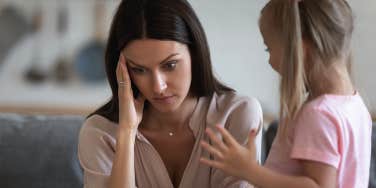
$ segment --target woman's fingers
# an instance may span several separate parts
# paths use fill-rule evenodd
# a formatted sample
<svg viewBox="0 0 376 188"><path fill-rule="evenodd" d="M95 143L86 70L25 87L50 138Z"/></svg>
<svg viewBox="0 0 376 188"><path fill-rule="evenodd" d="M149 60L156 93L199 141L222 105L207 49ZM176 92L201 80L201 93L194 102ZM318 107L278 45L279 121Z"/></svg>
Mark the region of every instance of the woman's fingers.
<svg viewBox="0 0 376 188"><path fill-rule="evenodd" d="M218 136L213 132L211 128L207 128L206 131L206 132L210 139L213 143L213 145L217 147L220 151L225 152L228 150L227 147L219 137L218 139Z"/></svg>
<svg viewBox="0 0 376 188"><path fill-rule="evenodd" d="M118 88L119 92L125 92L123 93L127 95L125 96L132 96L131 83L130 78L125 60L125 59L122 54L120 54L116 72L117 76Z"/></svg>
<svg viewBox="0 0 376 188"><path fill-rule="evenodd" d="M121 53L120 55L120 61L122 68L122 77L123 81L127 83L130 87L130 78L127 67L125 58L124 57Z"/></svg>
<svg viewBox="0 0 376 188"><path fill-rule="evenodd" d="M118 61L116 69L116 76L118 84L120 82L118 81L122 81L124 80L123 78L121 65L122 61L121 55L120 54Z"/></svg>
<svg viewBox="0 0 376 188"><path fill-rule="evenodd" d="M118 84L118 88L119 110L119 123L125 126L126 129L136 129L141 121L143 113L144 101L145 100L142 96L136 99L133 95L131 84L131 80L128 71L124 56L120 53L118 64L116 70L116 76Z"/></svg>

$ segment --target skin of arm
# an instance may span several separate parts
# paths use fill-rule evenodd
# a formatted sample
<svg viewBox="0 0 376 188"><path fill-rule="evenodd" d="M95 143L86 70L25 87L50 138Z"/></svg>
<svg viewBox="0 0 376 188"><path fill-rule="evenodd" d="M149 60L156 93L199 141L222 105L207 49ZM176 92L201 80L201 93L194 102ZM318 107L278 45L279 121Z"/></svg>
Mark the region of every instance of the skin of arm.
<svg viewBox="0 0 376 188"><path fill-rule="evenodd" d="M201 162L212 167L220 169L234 176L236 176L246 180L257 187L266 188L282 187L297 188L305 187L306 188L334 188L336 185L336 179L337 173L335 167L318 162L304 160L300 160L304 173L300 176L290 176L279 173L266 168L258 164L256 158L256 153L255 138L257 134L255 130L250 131L248 142L246 146L239 145L227 130L219 126L216 126L217 131L222 135L223 140L219 139L209 127L206 132L213 143L213 146L204 141L201 142L202 147L216 157L216 160L212 160L204 158L199 159Z"/></svg>
<svg viewBox="0 0 376 188"><path fill-rule="evenodd" d="M115 150L116 153L114 158L113 165L110 178L109 185L110 188L132 188L136 187L135 181L134 162L134 146L136 130L126 130L122 131L118 131L117 142Z"/></svg>
<svg viewBox="0 0 376 188"><path fill-rule="evenodd" d="M133 96L130 79L124 57L120 54L119 62L116 71L117 79L119 84L118 86L119 108L119 126L117 132L115 152L115 156L113 162L113 166L111 171L111 175L109 181L109 188L132 188L136 187L135 179L134 160L134 152L135 140L138 126L141 121L142 117L142 113L145 99L141 94L136 100Z"/></svg>

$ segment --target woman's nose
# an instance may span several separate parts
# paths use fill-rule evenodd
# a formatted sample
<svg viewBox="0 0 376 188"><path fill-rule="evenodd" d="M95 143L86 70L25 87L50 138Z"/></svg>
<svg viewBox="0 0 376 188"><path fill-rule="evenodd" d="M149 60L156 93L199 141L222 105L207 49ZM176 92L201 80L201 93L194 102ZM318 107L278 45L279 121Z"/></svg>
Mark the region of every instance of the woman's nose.
<svg viewBox="0 0 376 188"><path fill-rule="evenodd" d="M153 89L155 93L162 94L167 87L167 86L164 76L161 74L155 74L153 84Z"/></svg>

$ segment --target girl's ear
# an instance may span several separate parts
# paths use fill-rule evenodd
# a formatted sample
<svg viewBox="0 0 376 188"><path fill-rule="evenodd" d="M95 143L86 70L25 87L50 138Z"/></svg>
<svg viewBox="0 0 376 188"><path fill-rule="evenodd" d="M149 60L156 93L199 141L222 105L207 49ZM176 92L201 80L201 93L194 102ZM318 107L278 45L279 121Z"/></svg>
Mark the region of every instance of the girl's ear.
<svg viewBox="0 0 376 188"><path fill-rule="evenodd" d="M308 69L312 66L311 63L312 63L308 58L311 56L310 51L311 47L310 42L305 39L303 39L302 42L303 58L303 62L307 65L305 65L308 70L310 70ZM307 69L306 70L307 72Z"/></svg>
<svg viewBox="0 0 376 188"><path fill-rule="evenodd" d="M303 39L302 41L303 45L302 43L303 53L303 60L306 60L306 56L307 58L309 54L308 54L310 46L309 48L309 42L305 39Z"/></svg>
<svg viewBox="0 0 376 188"><path fill-rule="evenodd" d="M302 40L303 45L302 43L303 56L304 70L306 74L307 78L305 79L308 79L310 71L311 69L312 71L313 63L314 63L311 58L312 58L311 49L311 47L310 42L305 39Z"/></svg>

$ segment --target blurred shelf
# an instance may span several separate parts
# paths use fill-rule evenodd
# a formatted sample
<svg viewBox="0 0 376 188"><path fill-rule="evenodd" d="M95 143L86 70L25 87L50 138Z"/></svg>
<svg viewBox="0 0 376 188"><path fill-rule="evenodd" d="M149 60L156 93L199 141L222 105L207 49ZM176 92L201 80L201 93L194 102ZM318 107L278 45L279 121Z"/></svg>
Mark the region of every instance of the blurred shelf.
<svg viewBox="0 0 376 188"><path fill-rule="evenodd" d="M86 115L92 112L97 108L104 104L111 96L111 92L109 87L106 83L96 84L74 83L63 85L52 82L48 82L36 85L28 84L16 78L13 82L9 82L0 79L0 84L1 88L0 95L0 112L6 112L28 114L67 114Z"/></svg>
<svg viewBox="0 0 376 188"><path fill-rule="evenodd" d="M86 116L93 112L96 108L68 108L40 106L4 106L0 105L0 113L13 113L22 114L33 115L37 114L52 115L75 115Z"/></svg>

